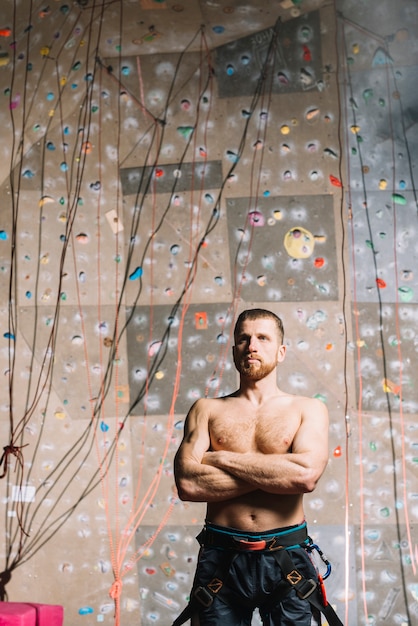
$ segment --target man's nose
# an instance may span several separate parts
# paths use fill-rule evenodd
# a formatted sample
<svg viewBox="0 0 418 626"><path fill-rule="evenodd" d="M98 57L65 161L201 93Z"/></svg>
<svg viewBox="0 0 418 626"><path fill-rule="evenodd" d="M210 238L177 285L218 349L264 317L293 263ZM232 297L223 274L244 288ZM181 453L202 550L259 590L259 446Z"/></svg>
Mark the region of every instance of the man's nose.
<svg viewBox="0 0 418 626"><path fill-rule="evenodd" d="M256 352L257 350L257 341L255 337L250 337L252 338L249 338L248 346L248 350L251 352Z"/></svg>

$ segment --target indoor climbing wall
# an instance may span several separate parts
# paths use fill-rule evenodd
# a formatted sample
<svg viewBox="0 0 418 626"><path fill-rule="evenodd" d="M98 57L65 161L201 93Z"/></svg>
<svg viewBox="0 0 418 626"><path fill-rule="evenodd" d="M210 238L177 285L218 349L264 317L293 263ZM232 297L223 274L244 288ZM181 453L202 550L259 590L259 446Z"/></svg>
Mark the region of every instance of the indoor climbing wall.
<svg viewBox="0 0 418 626"><path fill-rule="evenodd" d="M0 120L3 128L0 169L0 368L1 495L4 506L0 569L0 599L58 603L65 606L65 626L108 624L169 626L187 602L196 565L199 532L205 515L204 505L181 502L176 495L172 465L188 409L197 398L225 395L236 389L237 377L231 360L232 332L237 313L253 306L269 308L284 318L287 357L279 373L279 386L290 393L319 398L330 410L330 463L317 489L305 499L310 534L332 563L332 574L326 581L328 597L346 626L411 625L418 619L417 544L417 392L413 377L417 343L417 265L415 166L418 148L415 77L418 62L417 11L414 0L384 1L375 7L361 0L235 0L174 2L159 0L25 2L4 0L0 20Z"/></svg>

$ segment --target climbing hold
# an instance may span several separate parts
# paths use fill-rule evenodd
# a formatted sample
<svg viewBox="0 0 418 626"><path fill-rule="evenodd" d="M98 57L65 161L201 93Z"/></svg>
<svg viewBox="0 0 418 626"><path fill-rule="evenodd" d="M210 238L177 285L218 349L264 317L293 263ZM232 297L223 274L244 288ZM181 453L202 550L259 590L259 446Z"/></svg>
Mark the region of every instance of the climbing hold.
<svg viewBox="0 0 418 626"><path fill-rule="evenodd" d="M402 286L398 289L402 302L410 302L412 301L414 296L414 292L412 288L404 286Z"/></svg>
<svg viewBox="0 0 418 626"><path fill-rule="evenodd" d="M334 450L333 452L333 456L337 458L342 456L342 450L341 446L337 446Z"/></svg>
<svg viewBox="0 0 418 626"><path fill-rule="evenodd" d="M290 133L290 127L287 125L285 124L281 126L280 131L283 135L286 135Z"/></svg>
<svg viewBox="0 0 418 626"><path fill-rule="evenodd" d="M148 349L148 356L151 357L152 357L158 354L162 346L162 341L156 341L152 343L151 344Z"/></svg>
<svg viewBox="0 0 418 626"><path fill-rule="evenodd" d="M314 248L315 240L312 234L307 230L301 227L294 227L287 232L284 239L284 244L286 251L290 257L297 259L307 258L312 255Z"/></svg>
<svg viewBox="0 0 418 626"><path fill-rule="evenodd" d="M84 244L87 244L89 241L89 236L85 233L79 233L76 237L77 242Z"/></svg>
<svg viewBox="0 0 418 626"><path fill-rule="evenodd" d="M387 181L384 179L380 179L379 184L379 189L381 190L385 190L387 187Z"/></svg>
<svg viewBox="0 0 418 626"><path fill-rule="evenodd" d="M376 279L376 283L378 287L378 288L382 289L386 288L387 284L386 283L383 279L379 278Z"/></svg>
<svg viewBox="0 0 418 626"><path fill-rule="evenodd" d="M304 44L303 47L303 60L307 62L308 62L312 61L312 57L311 52L308 46Z"/></svg>
<svg viewBox="0 0 418 626"><path fill-rule="evenodd" d="M3 240L4 241L8 239L8 236L6 231L2 230L0 230L0 240Z"/></svg>
<svg viewBox="0 0 418 626"><path fill-rule="evenodd" d="M338 156L336 152L329 148L325 148L323 153L333 158L338 158Z"/></svg>
<svg viewBox="0 0 418 626"><path fill-rule="evenodd" d="M393 194L392 195L392 199L395 204L402 205L406 205L407 203L406 199L403 195L395 193Z"/></svg>
<svg viewBox="0 0 418 626"><path fill-rule="evenodd" d="M339 179L332 175L331 176L330 174L329 179L332 185L338 187L342 187L342 183Z"/></svg>
<svg viewBox="0 0 418 626"><path fill-rule="evenodd" d="M300 71L300 75L299 77L301 82L303 86L308 87L312 85L314 81L314 78L309 71L303 68Z"/></svg>
<svg viewBox="0 0 418 626"><path fill-rule="evenodd" d="M85 615L94 613L94 609L93 608L88 606L83 606L85 607L81 607L78 611L79 615Z"/></svg>
<svg viewBox="0 0 418 626"><path fill-rule="evenodd" d="M366 103L373 97L373 89L369 88L363 91L363 99L364 99Z"/></svg>
<svg viewBox="0 0 418 626"><path fill-rule="evenodd" d="M92 145L90 141L87 141L83 143L81 147L81 152L85 154L90 154L92 150Z"/></svg>
<svg viewBox="0 0 418 626"><path fill-rule="evenodd" d="M390 56L383 48L379 47L376 51L373 57L372 63L372 67L374 67L384 65L391 65L393 64L393 60Z"/></svg>
<svg viewBox="0 0 418 626"><path fill-rule="evenodd" d="M142 267L137 267L129 276L129 280L133 281L141 277L143 273Z"/></svg>
<svg viewBox="0 0 418 626"><path fill-rule="evenodd" d="M226 154L227 154L227 157L231 162L236 163L239 161L239 155L229 150L228 150Z"/></svg>
<svg viewBox="0 0 418 626"><path fill-rule="evenodd" d="M194 131L194 127L192 126L179 126L178 128L177 126L177 131L181 136L187 140L189 139Z"/></svg>
<svg viewBox="0 0 418 626"><path fill-rule="evenodd" d="M314 108L309 110L308 111L306 114L306 119L309 121L313 120L319 116L320 111L318 108Z"/></svg>
<svg viewBox="0 0 418 626"><path fill-rule="evenodd" d="M54 202L54 200L52 197L48 196L43 196L39 201L39 207L41 207L45 204Z"/></svg>
<svg viewBox="0 0 418 626"><path fill-rule="evenodd" d="M264 216L261 212L257 211L253 211L248 214L248 220L251 226L255 226L255 227L259 226L263 226L265 225L265 221Z"/></svg>

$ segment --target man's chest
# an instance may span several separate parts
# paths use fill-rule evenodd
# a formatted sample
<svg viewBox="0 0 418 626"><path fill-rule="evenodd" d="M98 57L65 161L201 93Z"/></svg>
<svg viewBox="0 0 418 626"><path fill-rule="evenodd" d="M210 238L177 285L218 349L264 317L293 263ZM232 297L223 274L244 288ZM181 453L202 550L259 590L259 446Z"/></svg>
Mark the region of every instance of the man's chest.
<svg viewBox="0 0 418 626"><path fill-rule="evenodd" d="M212 450L227 450L239 452L261 452L266 454L279 453L285 453L291 449L291 445L300 423L300 418L297 414L284 415L279 412L263 413L239 411L211 418L209 424Z"/></svg>

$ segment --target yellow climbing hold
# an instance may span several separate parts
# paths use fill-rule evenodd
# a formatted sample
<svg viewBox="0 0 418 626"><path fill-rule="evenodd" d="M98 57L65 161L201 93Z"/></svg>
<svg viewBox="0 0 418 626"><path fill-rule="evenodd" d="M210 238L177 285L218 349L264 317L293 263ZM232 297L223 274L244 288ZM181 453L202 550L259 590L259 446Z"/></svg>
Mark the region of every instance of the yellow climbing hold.
<svg viewBox="0 0 418 626"><path fill-rule="evenodd" d="M360 126L354 125L353 124L350 128L350 129L353 134L358 134L356 133L360 132Z"/></svg>
<svg viewBox="0 0 418 626"><path fill-rule="evenodd" d="M41 56L45 57L49 55L50 51L50 48L47 46L45 46L41 48L40 52Z"/></svg>
<svg viewBox="0 0 418 626"><path fill-rule="evenodd" d="M285 135L289 134L290 130L289 126L287 125L282 125L280 129L280 132L284 135Z"/></svg>
<svg viewBox="0 0 418 626"><path fill-rule="evenodd" d="M284 244L287 254L293 258L300 259L307 258L312 255L315 244L315 238L309 231L301 227L294 227L287 232L284 239Z"/></svg>
<svg viewBox="0 0 418 626"><path fill-rule="evenodd" d="M44 206L44 204L50 203L54 202L54 198L53 198L49 196L43 196L39 201L39 206L40 208Z"/></svg>
<svg viewBox="0 0 418 626"><path fill-rule="evenodd" d="M379 182L379 189L381 190L385 190L387 187L387 181L385 179L381 179Z"/></svg>

